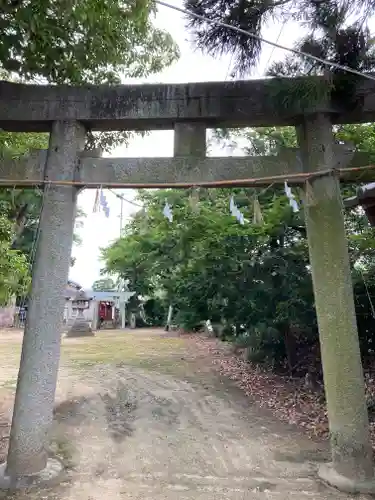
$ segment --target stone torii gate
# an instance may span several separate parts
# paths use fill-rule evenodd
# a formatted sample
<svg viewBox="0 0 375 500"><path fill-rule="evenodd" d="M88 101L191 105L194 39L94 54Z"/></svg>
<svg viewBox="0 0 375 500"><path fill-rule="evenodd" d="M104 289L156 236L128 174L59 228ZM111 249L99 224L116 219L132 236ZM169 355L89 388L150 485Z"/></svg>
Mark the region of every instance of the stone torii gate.
<svg viewBox="0 0 375 500"><path fill-rule="evenodd" d="M218 185L223 181L237 179L239 185L247 185L252 177L263 178L258 184L268 184L279 175L300 174L289 181L301 183L308 177L314 202L305 204L305 213L322 357L331 439L332 463L321 468L318 474L329 483L347 491L375 492L372 453L357 330L339 179L350 181L373 181L374 170L349 171L344 168L367 166L366 156L355 154L334 144L331 124L373 121L375 116L374 83L365 79L358 89L359 103L354 110L341 103L325 100L306 110L299 102L278 110L275 106L275 83L269 80L251 81L105 87L32 86L0 82L0 127L7 131L50 132L49 148L17 161L4 158L0 164L0 186L44 185L44 197L27 324L24 336L7 463L3 465L0 485L16 487L46 479L59 472L59 463L47 457L49 429L51 425L60 351L63 310L63 292L68 275L77 195L79 187L152 187ZM270 125L296 125L300 149L298 156L295 151L286 151L278 157L206 158L206 128L221 127L269 126ZM83 149L86 130L140 130L175 129L174 158L129 158L123 159L90 157ZM283 89L295 90L295 79L283 79ZM337 176L334 169L341 169Z"/></svg>

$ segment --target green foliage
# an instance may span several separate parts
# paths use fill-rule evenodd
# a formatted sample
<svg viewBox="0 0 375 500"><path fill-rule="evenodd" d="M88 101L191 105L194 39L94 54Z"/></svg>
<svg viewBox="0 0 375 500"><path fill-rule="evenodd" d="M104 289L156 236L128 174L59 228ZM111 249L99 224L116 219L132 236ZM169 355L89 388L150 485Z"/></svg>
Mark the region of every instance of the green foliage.
<svg viewBox="0 0 375 500"><path fill-rule="evenodd" d="M42 205L43 192L39 189L29 188L30 189L2 188L0 192L0 211L2 223L8 228L8 232L0 232L0 243L3 262L0 266L0 281L3 285L3 289L0 293L0 300L4 300L14 293L25 292L28 284L28 278L23 274L29 275L29 266L34 248ZM49 143L47 134L8 133L0 130L0 157L11 158L19 158L30 153L34 149L45 149ZM76 220L76 227L81 227L86 213L78 208ZM74 237L75 244L80 244L79 236L75 232ZM7 277L10 272L11 278ZM75 263L72 258L72 265Z"/></svg>
<svg viewBox="0 0 375 500"><path fill-rule="evenodd" d="M12 223L12 248L22 251L28 257L30 257L37 233L42 204L43 192L38 189L26 189L4 188L0 190L0 211ZM82 227L83 220L86 215L81 209L78 209L76 219L76 228ZM73 238L76 245L81 244L80 236L75 232Z"/></svg>
<svg viewBox="0 0 375 500"><path fill-rule="evenodd" d="M29 153L34 149L46 149L48 146L48 134L40 133L21 133L7 132L3 130L0 130L0 157L19 158Z"/></svg>
<svg viewBox="0 0 375 500"><path fill-rule="evenodd" d="M0 6L0 24L2 36L0 42L0 77L5 80L20 82L54 83L63 84L68 83L78 85L105 84L116 85L122 83L124 79L144 77L152 73L156 73L168 66L179 57L179 49L168 33L154 26L155 6L153 0L67 0L58 2L50 0L38 0L27 2L17 0ZM127 131L107 132L96 132L88 131L86 149L100 148L109 153L113 148L127 143L132 134ZM40 147L39 142L47 143L47 136L43 134L29 134L33 138L23 137L28 134L10 134L0 132L0 145L7 144L8 138L14 143L14 135L19 135L22 151L24 142L34 142L33 147Z"/></svg>
<svg viewBox="0 0 375 500"><path fill-rule="evenodd" d="M276 64L273 70L275 72L272 76L277 76L269 82L270 92L270 97L277 106L278 109L287 109L297 114L302 114L306 108L323 107L325 104L330 102L331 95L335 88L333 81L330 79L323 80L317 79L298 79L291 81L286 81L279 77L285 76L282 71L276 73Z"/></svg>
<svg viewBox="0 0 375 500"><path fill-rule="evenodd" d="M113 279L109 278L104 278L95 281L92 286L93 291L112 291L116 289L115 283Z"/></svg>
<svg viewBox="0 0 375 500"><path fill-rule="evenodd" d="M148 322L155 326L164 326L166 318L166 314L165 313L168 306L162 298L158 297L153 297L146 301L144 305L144 309L146 318Z"/></svg>
<svg viewBox="0 0 375 500"><path fill-rule="evenodd" d="M169 34L154 27L152 23L154 4L151 0L68 0L62 1L36 0L31 2L18 1L2 3L0 10L0 24L2 36L0 43L0 67L10 73L15 73L25 80L43 79L50 82L59 83L87 84L120 83L121 77L141 77L153 72L158 72L176 58L178 51Z"/></svg>
<svg viewBox="0 0 375 500"><path fill-rule="evenodd" d="M6 305L13 295L22 294L27 290L30 283L28 264L26 257L22 253L17 250L12 249L12 243L13 239L12 230L12 226L10 222L7 218L0 216L0 301L0 305Z"/></svg>
<svg viewBox="0 0 375 500"><path fill-rule="evenodd" d="M368 24L374 5L372 0L286 0L261 2L254 0L239 2L235 0L185 0L185 6L198 15L233 26L252 33L255 37L215 24L205 22L202 17L186 19L191 30L197 47L212 55L230 53L233 63L233 75L243 75L250 72L258 63L262 47L260 37L265 26L272 20L282 22L282 29L292 21L299 21L309 28L308 34L298 41L294 49L306 54L302 56L288 53L284 60L275 62L267 71L267 75L275 77L323 76L323 79L296 80L285 83L278 77L268 82L270 95L276 107L290 110L294 114L302 114L307 108L322 107L339 102L347 107L356 108L358 98L355 91L360 77L332 66L328 63L351 68L360 72L372 72L375 67L375 53L372 36Z"/></svg>
<svg viewBox="0 0 375 500"><path fill-rule="evenodd" d="M252 220L253 212L254 190L244 189L227 190L217 189L209 191L200 190L198 203L190 192L171 190L140 194L140 200L145 204L145 210L131 221L125 231L125 236L103 251L107 272L116 272L132 281L132 287L143 293L153 294L163 291L166 304L173 303L178 310L176 321L189 330L209 317L213 323L224 319L230 324L249 328L268 317L272 328L282 328L288 316L297 322L314 322L312 299L311 279L307 267L307 245L299 237L300 217L292 213L284 195L279 191L277 199L273 200L272 193L267 192L260 196L265 223L261 226L248 223L243 226L239 225L229 213L229 196L233 196L248 220ZM173 206L174 220L171 225L163 215L162 210L165 198Z"/></svg>
<svg viewBox="0 0 375 500"><path fill-rule="evenodd" d="M225 129L217 129L213 131L213 139L219 144L226 148L234 149L239 148L243 149L244 153L251 156L262 156L275 155L279 153L281 149L297 147L297 140L294 127L263 127L265 128Z"/></svg>
<svg viewBox="0 0 375 500"><path fill-rule="evenodd" d="M41 191L34 189L28 189L2 188L0 191L0 212L10 225L11 231L11 235L5 239L5 245L9 245L9 237L11 237L10 248L22 251L27 258L30 256L33 242L35 235L40 213L41 203ZM48 134L9 133L4 131L0 131L0 157L11 158L19 158L27 154L34 149L42 149L47 147L48 141Z"/></svg>
<svg viewBox="0 0 375 500"><path fill-rule="evenodd" d="M358 268L353 271L353 280L357 321L359 333L360 343L362 354L365 360L371 360L375 352L375 340L374 336L375 314L375 270L372 259L371 265L366 268L358 269ZM372 248L375 249L374 241L372 239Z"/></svg>
<svg viewBox="0 0 375 500"><path fill-rule="evenodd" d="M343 141L349 143L353 145L356 151L366 152L370 153L371 161L375 161L375 125L371 123L369 124L340 125L334 128L335 133L337 141Z"/></svg>
<svg viewBox="0 0 375 500"><path fill-rule="evenodd" d="M17 1L2 2L0 8L1 39L0 44L0 78L17 82L55 83L60 84L120 84L124 78L146 76L150 73L158 72L173 62L179 55L178 48L168 33L156 28L153 23L155 7L153 0L79 0L56 1L40 0L29 2ZM4 269L0 267L0 280L5 282L6 258L14 260L20 256L19 268L23 257L17 250L22 251L24 256L29 257L36 235L43 196L39 190L1 189L0 194L0 212L5 221L10 222L10 233L4 240L0 238L1 252L9 252L4 257ZM48 134L17 134L0 131L0 157L17 158L28 153L33 149L45 149L48 145ZM120 144L126 143L130 136L127 132L105 132L99 133L88 131L86 149L99 147L107 151ZM76 226L81 225L84 214L81 210L77 215ZM79 244L79 237L75 233L75 242ZM13 276L22 276L15 271Z"/></svg>
<svg viewBox="0 0 375 500"><path fill-rule="evenodd" d="M217 21L249 31L259 36L266 23L273 19L279 19L284 15L290 18L294 11L294 1L286 0L263 2L256 0L251 0L240 2L236 0L228 0L224 2L220 0L184 0L184 7L194 13L212 20ZM207 23L201 18L186 16L186 21L193 34L197 47L209 54L216 57L229 52L233 57L233 74L244 75L255 66L259 59L262 44L257 37L250 37L245 33L241 33L214 23Z"/></svg>
<svg viewBox="0 0 375 500"><path fill-rule="evenodd" d="M326 57L335 62L353 67L364 54L362 36L366 34L368 20L373 13L374 4L373 0L309 0L279 0L259 2L259 0L248 0L240 2L236 0L184 0L185 7L197 15L251 32L257 37L252 37L215 23L207 23L201 18L186 17L187 24L191 30L197 47L210 54L216 56L226 53L231 54L233 63L233 73L242 75L248 73L258 62L262 47L259 37L268 23L278 21L288 27L289 22L299 20L309 27L309 34L297 47L318 57ZM298 60L298 69L306 63L303 74L311 74L311 60ZM292 76L295 66L293 58L289 64L289 76ZM348 18L352 24L348 26Z"/></svg>
<svg viewBox="0 0 375 500"><path fill-rule="evenodd" d="M356 7L363 8L363 2L318 2L311 1L304 15L304 19L310 19L312 27L309 34L299 41L297 48L305 53L329 62L361 72L368 73L373 71L375 67L375 54L372 36L364 18L359 22L353 15ZM297 102L302 110L306 107L332 102L333 106L337 103L353 109L359 104L361 99L356 93L357 83L362 80L360 76L307 57L294 54L288 56L281 62L275 62L266 73L271 76L300 76L325 75L321 82L310 79L304 83L296 81L295 89L284 92L278 78L275 82L275 103L281 100L284 106L295 106Z"/></svg>
<svg viewBox="0 0 375 500"><path fill-rule="evenodd" d="M125 228L124 236L102 251L107 273L116 273L131 280L131 288L153 297L161 297L165 320L169 303L173 304L176 314L174 321L187 330L197 329L207 319L222 326L216 332L222 338L232 340L239 346L245 347L249 360L295 371L318 340L317 326L303 213L293 213L281 188L273 186L265 190L246 189L178 190L140 191L139 199L144 208L133 217ZM374 318L366 289L361 275L354 269L359 266L367 276L375 276L375 230L370 227L362 210L356 209L346 213L346 224L355 290L362 349L367 353L372 341ZM243 134L237 132L217 131L216 136L220 141L235 146L244 142L248 154L276 154L282 147L296 147L294 128L277 129L270 127L265 129L245 130ZM335 129L336 141L351 141L357 150L372 152L375 133L373 125L339 127ZM246 222L242 227L229 213L229 200L231 195L244 214ZM264 220L263 224L253 222L255 195L259 200ZM161 213L166 199L173 208L173 223L169 222ZM369 285L375 296L375 279L370 278Z"/></svg>
<svg viewBox="0 0 375 500"><path fill-rule="evenodd" d="M271 365L278 364L279 366L283 363L283 359L285 355L285 348L282 335L280 335L280 331L272 326L270 326L266 323L258 323L255 327L251 327L250 330L236 339L236 344L241 347L245 347L248 360L255 363L266 363Z"/></svg>

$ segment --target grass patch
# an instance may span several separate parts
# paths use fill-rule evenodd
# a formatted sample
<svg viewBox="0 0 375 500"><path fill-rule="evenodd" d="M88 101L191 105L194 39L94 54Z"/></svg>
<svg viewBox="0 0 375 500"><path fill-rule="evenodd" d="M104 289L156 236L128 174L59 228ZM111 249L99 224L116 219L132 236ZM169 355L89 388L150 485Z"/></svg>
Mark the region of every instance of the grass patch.
<svg viewBox="0 0 375 500"><path fill-rule="evenodd" d="M17 382L17 378L13 378L8 380L7 380L2 383L2 388L9 390L15 390L16 388Z"/></svg>
<svg viewBox="0 0 375 500"><path fill-rule="evenodd" d="M145 337L127 333L119 332L118 335L107 335L102 332L95 337L88 337L80 339L64 339L62 347L62 361L80 366L91 366L97 364L115 364L125 361L130 364L135 363L154 358L166 358L184 350L184 344L183 340L176 338Z"/></svg>
<svg viewBox="0 0 375 500"><path fill-rule="evenodd" d="M66 436L62 434L56 434L52 436L52 440L50 446L50 451L52 456L56 456L63 462L65 469L74 469L78 464L78 459L75 447L71 440Z"/></svg>
<svg viewBox="0 0 375 500"><path fill-rule="evenodd" d="M93 337L71 338L63 338L61 349L61 364L82 370L90 368L100 364L106 364L121 365L121 363L167 374L182 374L188 365L183 356L187 353L187 345L183 338L175 337L163 337L152 331L143 330L127 331L109 331L100 331ZM2 368L0 372L0 386L10 390L15 390L21 350L22 335L15 334L14 338L8 336L3 342L0 336L0 361Z"/></svg>
<svg viewBox="0 0 375 500"><path fill-rule="evenodd" d="M133 365L149 371L154 371L158 372L162 374L179 375L184 376L188 370L190 365L186 360L182 360L180 356L170 356L170 357L139 359Z"/></svg>

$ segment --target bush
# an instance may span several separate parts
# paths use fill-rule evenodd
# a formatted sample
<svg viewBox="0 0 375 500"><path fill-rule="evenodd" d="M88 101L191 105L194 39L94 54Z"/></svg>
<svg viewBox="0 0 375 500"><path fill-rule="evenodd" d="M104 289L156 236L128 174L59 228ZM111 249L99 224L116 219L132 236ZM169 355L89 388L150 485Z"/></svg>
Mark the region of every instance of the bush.
<svg viewBox="0 0 375 500"><path fill-rule="evenodd" d="M202 325L202 318L193 310L179 310L174 318L173 323L179 325L183 330L188 331L196 331L201 329Z"/></svg>
<svg viewBox="0 0 375 500"><path fill-rule="evenodd" d="M144 307L146 318L149 324L153 326L164 326L166 320L168 308L164 300L156 297L152 298L145 302Z"/></svg>
<svg viewBox="0 0 375 500"><path fill-rule="evenodd" d="M239 335L235 340L235 344L237 347L246 348L247 360L255 363L262 363L274 366L281 366L281 365L285 359L285 347L282 336L279 330L264 323L261 323L246 332Z"/></svg>

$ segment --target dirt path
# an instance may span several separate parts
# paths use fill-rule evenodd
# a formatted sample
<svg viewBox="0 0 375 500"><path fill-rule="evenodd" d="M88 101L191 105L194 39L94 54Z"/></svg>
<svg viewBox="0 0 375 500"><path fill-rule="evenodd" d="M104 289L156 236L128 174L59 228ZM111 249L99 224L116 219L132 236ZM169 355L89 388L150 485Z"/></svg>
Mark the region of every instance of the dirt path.
<svg viewBox="0 0 375 500"><path fill-rule="evenodd" d="M35 497L63 500L104 500L147 499L158 500L277 499L347 499L352 498L327 488L316 480L317 461L326 458L326 450L297 432L275 421L267 412L259 410L227 382L219 379L210 368L209 359L196 358L191 342L179 341L164 359L162 352L151 362L142 367L132 361L119 364L98 363L82 371L65 360L61 368L55 424L53 431L53 449L64 459L68 469L66 482L47 492L38 492ZM123 342L143 342L142 337L131 334ZM27 499L35 498L33 494L27 493ZM159 334L146 332L145 337ZM80 342L90 343L90 338Z"/></svg>

